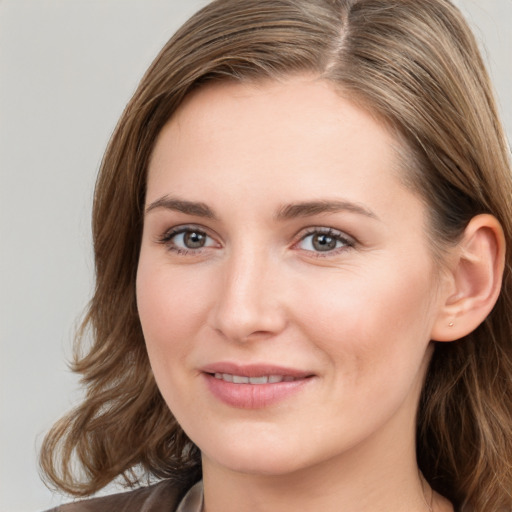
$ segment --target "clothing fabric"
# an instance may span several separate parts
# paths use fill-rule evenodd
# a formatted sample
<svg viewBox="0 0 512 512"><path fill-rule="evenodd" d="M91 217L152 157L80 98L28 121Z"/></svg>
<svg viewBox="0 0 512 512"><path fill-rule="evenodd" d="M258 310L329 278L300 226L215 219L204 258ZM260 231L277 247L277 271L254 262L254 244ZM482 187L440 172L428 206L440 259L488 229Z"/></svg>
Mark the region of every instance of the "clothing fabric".
<svg viewBox="0 0 512 512"><path fill-rule="evenodd" d="M185 496L181 501L176 511L177 512L202 512L204 500L203 485L202 481L199 481L189 490Z"/></svg>
<svg viewBox="0 0 512 512"><path fill-rule="evenodd" d="M185 489L173 482L165 480L156 484L131 491L107 496L83 500L58 506L46 512L201 512L203 503L203 489L202 482L199 482L189 489Z"/></svg>

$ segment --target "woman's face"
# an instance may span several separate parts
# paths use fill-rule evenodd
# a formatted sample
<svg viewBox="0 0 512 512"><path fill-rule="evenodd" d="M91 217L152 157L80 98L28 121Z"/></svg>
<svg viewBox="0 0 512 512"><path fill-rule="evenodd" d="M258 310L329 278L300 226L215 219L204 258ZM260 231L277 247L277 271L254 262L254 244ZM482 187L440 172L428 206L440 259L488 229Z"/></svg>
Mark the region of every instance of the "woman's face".
<svg viewBox="0 0 512 512"><path fill-rule="evenodd" d="M224 84L209 86L191 95L160 133L149 168L145 221L137 280L138 307L151 364L162 395L187 434L201 448L205 463L243 472L276 475L348 458L383 457L390 463L397 457L414 455L415 412L428 359L430 334L440 310L442 280L434 264L426 228L426 210L420 199L402 185L396 155L397 143L384 126L335 92L326 82L298 76L287 81L256 85Z"/></svg>

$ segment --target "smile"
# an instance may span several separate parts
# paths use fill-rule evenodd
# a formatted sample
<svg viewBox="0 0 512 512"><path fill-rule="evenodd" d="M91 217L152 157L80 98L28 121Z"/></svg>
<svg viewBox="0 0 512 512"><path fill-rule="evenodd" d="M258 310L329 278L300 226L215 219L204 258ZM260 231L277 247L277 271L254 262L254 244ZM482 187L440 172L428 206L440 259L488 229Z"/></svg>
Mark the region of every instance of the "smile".
<svg viewBox="0 0 512 512"><path fill-rule="evenodd" d="M222 380L226 382L237 384L252 384L257 385L270 384L274 384L284 382L292 382L299 379L292 376L286 375L265 375L256 377L252 377L237 375L226 373L215 373L214 376L217 379Z"/></svg>
<svg viewBox="0 0 512 512"><path fill-rule="evenodd" d="M273 406L283 401L291 399L295 395L308 388L316 381L314 373L297 369L265 364L240 365L227 362L221 362L208 365L200 370L207 388L214 398L231 407L245 409L260 409Z"/></svg>

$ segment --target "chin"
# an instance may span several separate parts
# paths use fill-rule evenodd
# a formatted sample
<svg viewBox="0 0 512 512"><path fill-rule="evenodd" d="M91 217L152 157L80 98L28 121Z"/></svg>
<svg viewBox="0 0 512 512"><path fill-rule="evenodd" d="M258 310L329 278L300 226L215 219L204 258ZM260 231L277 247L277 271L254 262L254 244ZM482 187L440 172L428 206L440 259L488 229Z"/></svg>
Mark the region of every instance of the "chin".
<svg viewBox="0 0 512 512"><path fill-rule="evenodd" d="M280 476L298 471L308 464L296 454L303 453L303 448L287 445L281 441L277 442L268 440L237 442L232 443L225 447L226 437L220 442L213 442L202 451L203 464L210 462L217 466L221 466L231 471L246 474L265 476Z"/></svg>
<svg viewBox="0 0 512 512"><path fill-rule="evenodd" d="M230 471L243 474L266 477L270 476L277 477L291 474L305 468L293 457L288 457L278 456L270 450L266 453L261 453L261 449L257 456L239 454L233 454L233 456L218 456L211 460L217 465L225 468ZM203 457L210 458L207 456L203 455Z"/></svg>

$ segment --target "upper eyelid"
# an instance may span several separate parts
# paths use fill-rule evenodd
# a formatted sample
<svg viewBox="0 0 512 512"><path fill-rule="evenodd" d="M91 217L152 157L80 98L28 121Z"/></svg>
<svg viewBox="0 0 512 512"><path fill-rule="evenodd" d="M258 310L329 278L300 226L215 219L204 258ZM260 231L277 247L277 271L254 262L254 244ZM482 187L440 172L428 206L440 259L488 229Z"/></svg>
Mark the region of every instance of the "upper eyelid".
<svg viewBox="0 0 512 512"><path fill-rule="evenodd" d="M174 240L176 236L181 235L189 231L194 231L203 233L212 240L216 240L204 231L205 230L188 225L182 225L180 226L174 226L157 235L153 242L164 247L166 251L183 255L200 255L205 250L209 249L209 246L203 246L196 248L183 247Z"/></svg>
<svg viewBox="0 0 512 512"><path fill-rule="evenodd" d="M158 234L155 238L155 242L168 247L174 245L173 240L175 236L185 233L189 231L193 232L194 231L202 233L207 237L215 242L215 244L222 246L222 244L219 240L219 237L212 234L211 230L200 225L190 224L180 224L167 229L162 233ZM204 250L212 248L212 246L204 246L197 248L187 248L185 251L198 253Z"/></svg>
<svg viewBox="0 0 512 512"><path fill-rule="evenodd" d="M345 239L353 243L357 243L357 239L345 231L338 229L326 226L310 226L312 227L305 228L298 233L296 239L301 240L308 236L316 233L329 234Z"/></svg>
<svg viewBox="0 0 512 512"><path fill-rule="evenodd" d="M330 227L318 226L307 228L298 234L291 246L291 249L297 250L311 258L334 258L339 256L347 251L358 247L359 243L355 238L344 231ZM309 249L304 249L299 246L306 238L316 234L326 234L334 237L345 243L340 247L325 251L317 251Z"/></svg>
<svg viewBox="0 0 512 512"><path fill-rule="evenodd" d="M203 226L194 224L183 224L174 226L167 229L162 233L161 237L170 236L189 231L197 231L205 234L213 238L211 231L207 228Z"/></svg>

